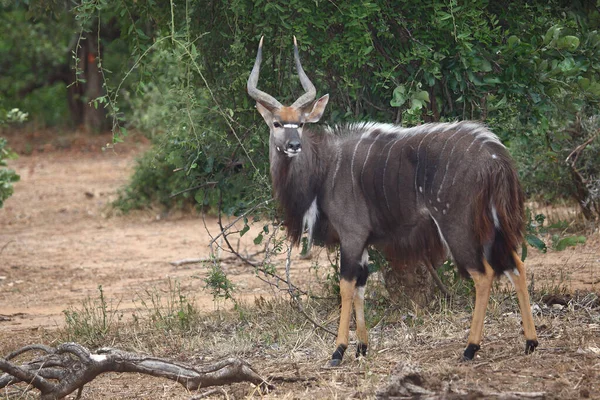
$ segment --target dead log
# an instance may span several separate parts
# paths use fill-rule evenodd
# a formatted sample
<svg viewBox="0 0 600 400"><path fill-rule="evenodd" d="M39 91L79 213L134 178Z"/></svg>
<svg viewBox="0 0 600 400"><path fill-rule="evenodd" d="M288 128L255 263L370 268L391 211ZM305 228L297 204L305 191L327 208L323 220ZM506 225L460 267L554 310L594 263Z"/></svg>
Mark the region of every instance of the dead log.
<svg viewBox="0 0 600 400"><path fill-rule="evenodd" d="M0 376L0 389L22 382L40 391L42 400L62 398L77 390L81 391L84 386L101 374L109 372L134 372L168 379L179 383L187 389L192 391L213 386L218 386L240 382L251 382L266 391L273 389L247 362L235 357L220 360L210 364L194 367L181 363L150 356L142 355L111 348L101 348L92 353L85 347L76 343L65 343L54 348L42 345L29 345L15 351L0 360L0 371L5 373ZM16 357L31 351L42 352L42 355L19 365L10 361Z"/></svg>

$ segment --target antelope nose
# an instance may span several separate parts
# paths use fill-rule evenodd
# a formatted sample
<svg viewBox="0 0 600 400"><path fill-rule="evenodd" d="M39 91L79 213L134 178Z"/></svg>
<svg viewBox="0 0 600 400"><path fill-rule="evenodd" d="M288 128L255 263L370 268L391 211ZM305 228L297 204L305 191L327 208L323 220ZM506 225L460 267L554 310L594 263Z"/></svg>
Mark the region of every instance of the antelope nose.
<svg viewBox="0 0 600 400"><path fill-rule="evenodd" d="M297 152L301 150L301 144L300 140L296 139L292 139L287 143L286 148L289 151L293 152Z"/></svg>

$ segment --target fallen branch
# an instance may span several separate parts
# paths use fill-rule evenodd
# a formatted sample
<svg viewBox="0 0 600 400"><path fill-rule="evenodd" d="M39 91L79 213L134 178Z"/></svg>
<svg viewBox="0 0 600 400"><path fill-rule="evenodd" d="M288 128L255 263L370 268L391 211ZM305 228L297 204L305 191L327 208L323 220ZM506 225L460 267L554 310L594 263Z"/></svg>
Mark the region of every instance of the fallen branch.
<svg viewBox="0 0 600 400"><path fill-rule="evenodd" d="M42 345L29 345L15 351L0 361L0 371L5 372L0 377L0 389L21 382L40 391L42 400L62 398L78 390L101 374L109 372L134 372L168 379L179 383L190 391L213 386L219 386L239 382L251 382L266 392L274 387L264 381L248 363L238 358L228 358L206 365L195 367L184 364L150 356L146 356L110 348L102 348L93 353L86 348L76 343L65 343L54 348ZM9 360L30 351L40 351L45 354L18 366Z"/></svg>
<svg viewBox="0 0 600 400"><path fill-rule="evenodd" d="M179 260L170 262L171 265L176 266L180 266L190 264L195 264L199 263L215 261L214 257L205 257L201 258L192 258ZM217 258L216 261L222 262L225 261L229 261L239 259L235 254L231 256L222 258ZM251 258L264 252L260 251L249 255L248 254L248 258Z"/></svg>

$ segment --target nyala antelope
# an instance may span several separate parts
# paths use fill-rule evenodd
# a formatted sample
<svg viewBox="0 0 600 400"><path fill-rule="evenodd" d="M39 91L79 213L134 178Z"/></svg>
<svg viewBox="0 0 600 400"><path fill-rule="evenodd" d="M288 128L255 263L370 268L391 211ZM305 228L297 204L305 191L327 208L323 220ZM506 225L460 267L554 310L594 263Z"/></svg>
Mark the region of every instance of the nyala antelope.
<svg viewBox="0 0 600 400"><path fill-rule="evenodd" d="M526 343L524 352L531 353L538 344L527 288L525 267L516 251L521 242L524 223L523 196L514 166L506 149L495 135L483 125L475 122L431 123L411 128L379 123L354 123L337 127L309 128L306 124L318 122L330 98L326 95L315 101L317 91L302 68L295 37L294 55L297 72L305 93L290 106L284 106L272 96L257 89L263 42L261 37L255 62L247 84L248 93L256 102L256 107L270 129L269 153L274 195L284 210L284 222L291 240L297 245L306 229L311 243L314 237L340 244L341 258L340 274L341 310L335 350L329 365L339 365L348 346L351 314L354 306L358 342L356 356L367 355L368 339L364 316L364 293L369 272L367 246L373 245L383 250L387 258L397 260L406 265L421 263L438 266L450 255L462 275L471 277L475 283L476 299L464 360L471 360L480 348L485 315L493 279L504 274L514 284L521 312Z"/></svg>

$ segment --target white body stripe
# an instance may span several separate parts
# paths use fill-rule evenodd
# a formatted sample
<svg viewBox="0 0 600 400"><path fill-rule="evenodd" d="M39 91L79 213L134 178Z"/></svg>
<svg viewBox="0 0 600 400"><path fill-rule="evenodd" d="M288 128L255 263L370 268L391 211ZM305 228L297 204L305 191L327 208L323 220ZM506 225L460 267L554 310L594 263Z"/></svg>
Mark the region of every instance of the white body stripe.
<svg viewBox="0 0 600 400"><path fill-rule="evenodd" d="M354 189L355 184L354 173L354 162L355 158L358 148L361 143L363 138L361 136L361 139L357 141L357 145L356 143L353 153L353 155L351 161L351 167L352 186L353 191Z"/></svg>
<svg viewBox="0 0 600 400"><path fill-rule="evenodd" d="M440 238L444 247L446 250L447 254L450 254L451 257L451 255L450 248L442 232L438 222L437 221L429 211L429 214L431 218L435 224Z"/></svg>

